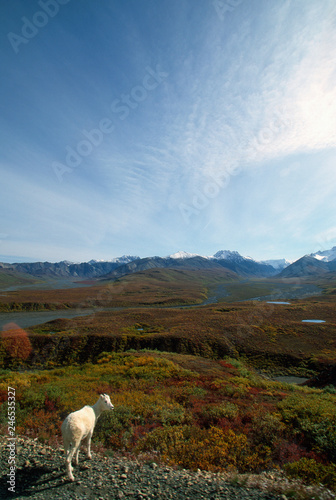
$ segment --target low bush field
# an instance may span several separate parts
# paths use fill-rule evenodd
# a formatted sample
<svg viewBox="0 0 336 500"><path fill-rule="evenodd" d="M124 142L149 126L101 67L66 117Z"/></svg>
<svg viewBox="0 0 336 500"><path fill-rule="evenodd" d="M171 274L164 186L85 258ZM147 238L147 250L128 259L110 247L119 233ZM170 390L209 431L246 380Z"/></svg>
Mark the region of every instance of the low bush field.
<svg viewBox="0 0 336 500"><path fill-rule="evenodd" d="M3 432L7 434L7 398L8 386L16 389L16 432L57 445L61 444L60 425L67 414L87 404L94 405L100 393L109 393L115 408L113 412L104 412L98 421L93 440L96 445L110 452L116 450L138 455L144 459L160 461L189 469L252 471L256 472L274 467L285 469L290 476L303 478L306 482L320 482L335 488L336 396L329 390L312 389L271 381L261 377L241 360L228 358L214 360L196 356L154 351L131 351L123 353L104 352L92 363L65 366L47 370L19 371L2 370L0 374L0 423Z"/></svg>

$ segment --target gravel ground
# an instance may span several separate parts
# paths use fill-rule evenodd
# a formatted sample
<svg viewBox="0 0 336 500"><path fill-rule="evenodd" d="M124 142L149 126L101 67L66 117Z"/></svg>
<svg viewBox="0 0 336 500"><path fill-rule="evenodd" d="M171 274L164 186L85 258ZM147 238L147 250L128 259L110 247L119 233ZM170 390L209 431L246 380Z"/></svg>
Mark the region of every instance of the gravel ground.
<svg viewBox="0 0 336 500"><path fill-rule="evenodd" d="M234 481L224 474L216 474L203 471L194 472L157 465L156 463L143 463L115 455L111 458L94 452L92 460L86 459L84 452L80 452L80 465L74 468L75 482L69 482L65 474L65 462L63 449L54 449L35 440L24 437L16 437L15 469L15 492L8 491L9 467L8 460L10 456L7 436L0 436L0 499L25 499L29 498L45 500L66 499L95 499L99 500L114 499L159 499L171 499L175 500L192 499L217 500L221 499L230 500L236 499L273 500L279 499L286 500L290 484L280 472L270 472L257 475L252 474L236 476ZM314 489L310 487L304 490L311 495L304 497L319 500L335 499L335 495L324 488ZM296 483L296 489L300 484Z"/></svg>

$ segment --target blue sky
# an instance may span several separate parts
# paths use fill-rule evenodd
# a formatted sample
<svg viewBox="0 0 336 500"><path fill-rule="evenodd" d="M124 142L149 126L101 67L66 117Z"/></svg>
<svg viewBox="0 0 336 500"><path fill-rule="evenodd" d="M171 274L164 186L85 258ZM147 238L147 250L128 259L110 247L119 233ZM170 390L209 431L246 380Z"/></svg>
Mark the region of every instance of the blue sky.
<svg viewBox="0 0 336 500"><path fill-rule="evenodd" d="M71 260L110 259L124 254L164 256L181 250L210 256L220 249L235 250L259 260L285 257L293 261L305 254L336 246L336 5L334 0L101 0L97 2L86 0L13 0L1 3L1 56L3 72L0 93L0 174L1 178L0 261Z"/></svg>

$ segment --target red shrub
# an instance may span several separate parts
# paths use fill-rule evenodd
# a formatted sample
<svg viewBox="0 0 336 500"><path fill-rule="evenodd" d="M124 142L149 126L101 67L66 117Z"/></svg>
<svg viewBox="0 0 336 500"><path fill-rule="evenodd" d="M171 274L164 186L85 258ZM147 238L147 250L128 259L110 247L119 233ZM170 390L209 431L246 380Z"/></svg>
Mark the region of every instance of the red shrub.
<svg viewBox="0 0 336 500"><path fill-rule="evenodd" d="M313 458L319 460L317 455L313 452L309 452L301 445L294 442L290 442L283 439L278 444L274 452L274 456L277 462L281 465L292 462L298 462L302 457L309 458Z"/></svg>
<svg viewBox="0 0 336 500"><path fill-rule="evenodd" d="M235 367L230 363L224 360L220 360L219 363L222 367L228 369L232 370L237 371Z"/></svg>

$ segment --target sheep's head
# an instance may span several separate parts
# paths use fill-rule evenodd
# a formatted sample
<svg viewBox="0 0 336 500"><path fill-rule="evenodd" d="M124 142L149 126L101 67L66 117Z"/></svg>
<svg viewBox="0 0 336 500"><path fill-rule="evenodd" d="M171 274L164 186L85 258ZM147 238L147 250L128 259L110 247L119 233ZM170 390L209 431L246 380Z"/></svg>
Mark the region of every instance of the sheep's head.
<svg viewBox="0 0 336 500"><path fill-rule="evenodd" d="M105 410L110 410L114 409L114 405L111 403L109 395L105 394L101 394L100 397L101 402Z"/></svg>

